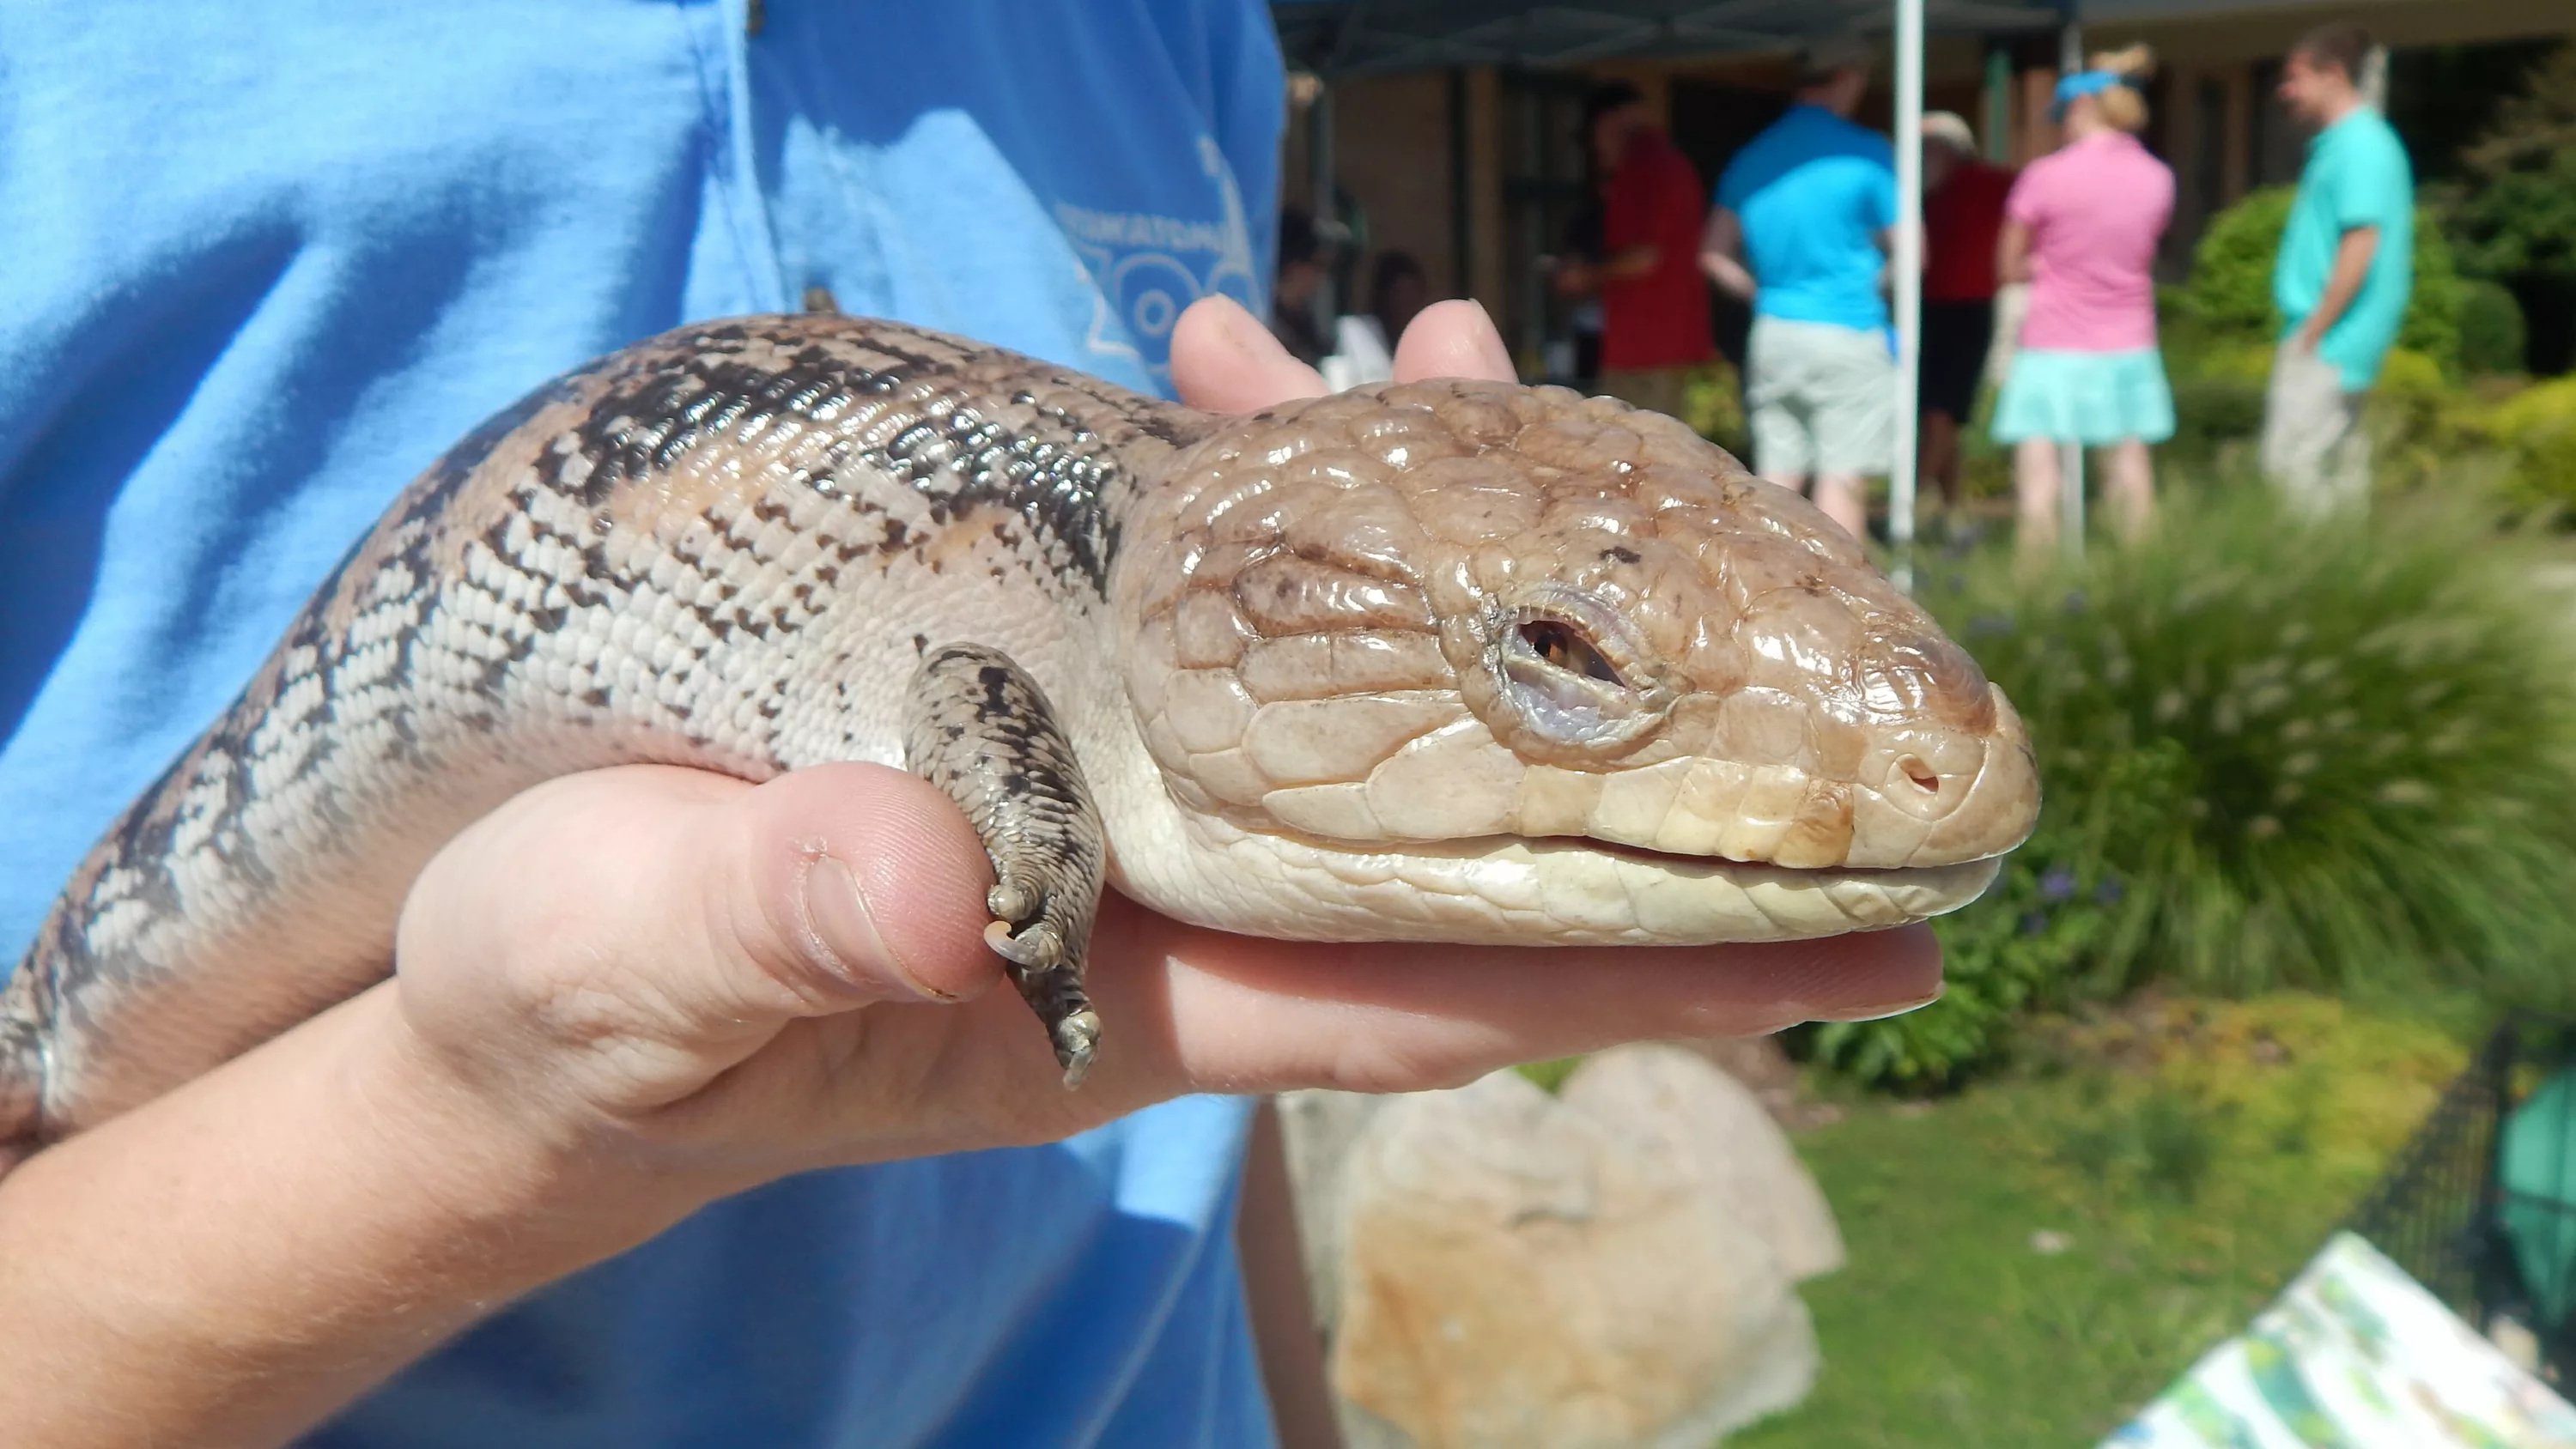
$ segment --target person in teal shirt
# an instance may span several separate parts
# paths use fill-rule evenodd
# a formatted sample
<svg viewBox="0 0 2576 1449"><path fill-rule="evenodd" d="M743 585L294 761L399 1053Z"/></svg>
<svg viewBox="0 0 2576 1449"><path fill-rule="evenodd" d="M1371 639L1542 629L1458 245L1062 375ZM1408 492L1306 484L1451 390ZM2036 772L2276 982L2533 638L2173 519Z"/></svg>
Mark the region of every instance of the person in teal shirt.
<svg viewBox="0 0 2576 1449"><path fill-rule="evenodd" d="M2285 61L2279 96L2295 116L2320 128L2309 150L2276 261L2272 293L2287 323L2268 388L2262 456L2265 472L2303 511L2322 512L2364 501L2369 481L2368 445L2358 410L2400 328L2412 288L2413 183L2408 156L2395 131L2364 97L2359 80L2373 45L2365 30L2335 22L2302 36Z"/></svg>
<svg viewBox="0 0 2576 1449"><path fill-rule="evenodd" d="M1701 242L1701 267L1720 289L1752 305L1755 316L1747 346L1746 397L1755 464L1764 478L1802 492L1812 474L1816 504L1855 538L1867 538L1866 477L1887 475L1892 459L1895 375L1883 281L1886 238L1897 217L1892 145L1849 119L1868 88L1870 53L1865 43L1837 39L1809 47L1790 109L1737 153L1720 177Z"/></svg>

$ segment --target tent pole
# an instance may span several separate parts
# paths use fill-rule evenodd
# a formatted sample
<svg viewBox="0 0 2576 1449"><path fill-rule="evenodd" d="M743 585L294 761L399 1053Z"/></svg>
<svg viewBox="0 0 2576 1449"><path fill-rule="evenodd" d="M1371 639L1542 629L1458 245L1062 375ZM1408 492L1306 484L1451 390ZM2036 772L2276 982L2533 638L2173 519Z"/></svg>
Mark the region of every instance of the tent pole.
<svg viewBox="0 0 2576 1449"><path fill-rule="evenodd" d="M1896 583L1910 590L1912 586L1919 446L1917 405L1920 361L1919 338L1923 239L1921 229L1921 143L1924 31L1924 0L1895 0L1897 217L1891 261L1896 360L1892 463L1889 488L1889 534Z"/></svg>

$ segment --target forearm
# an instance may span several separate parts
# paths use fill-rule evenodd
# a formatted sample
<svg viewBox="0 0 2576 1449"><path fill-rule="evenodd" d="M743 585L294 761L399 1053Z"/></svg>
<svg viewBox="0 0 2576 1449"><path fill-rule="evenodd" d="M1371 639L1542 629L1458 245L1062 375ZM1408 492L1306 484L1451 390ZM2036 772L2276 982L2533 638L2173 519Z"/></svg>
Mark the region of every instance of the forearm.
<svg viewBox="0 0 2576 1449"><path fill-rule="evenodd" d="M1996 267L1998 282L2005 284L2024 284L2031 280L2029 233L2026 227L2018 223L2007 223L2000 234L1997 246Z"/></svg>
<svg viewBox="0 0 2576 1449"><path fill-rule="evenodd" d="M1650 242L1626 248L1612 256L1602 268L1601 275L1608 280L1630 280L1649 275L1660 262L1660 248Z"/></svg>
<svg viewBox="0 0 2576 1449"><path fill-rule="evenodd" d="M1702 270L1718 288L1741 300L1750 301L1755 297L1757 284L1750 272L1739 259L1727 253L1714 251L1703 251L1699 258Z"/></svg>
<svg viewBox="0 0 2576 1449"><path fill-rule="evenodd" d="M1703 226L1698 255L1700 267L1715 285L1728 294L1748 302L1754 299L1758 283L1743 263L1741 255L1743 245L1740 221L1730 209L1720 205L1711 210Z"/></svg>
<svg viewBox="0 0 2576 1449"><path fill-rule="evenodd" d="M1284 1449L1339 1449L1341 1441L1308 1288L1283 1135L1274 1102L1264 1099L1256 1115L1247 1154L1237 1228L1239 1254L1249 1312L1279 1440Z"/></svg>
<svg viewBox="0 0 2576 1449"><path fill-rule="evenodd" d="M2377 248L2376 228L2365 227L2348 230L2341 237L2330 273L2317 305L2303 321L2302 328L2312 344L2334 326L2349 307L2366 278Z"/></svg>
<svg viewBox="0 0 2576 1449"><path fill-rule="evenodd" d="M570 1181L572 1155L499 1122L386 1045L399 1036L391 987L382 987L143 1107L33 1157L0 1182L0 1424L14 1449L164 1445L264 1446L288 1439L507 1299L648 1236L682 1208L628 1201L612 1219L568 1206L617 1200Z"/></svg>

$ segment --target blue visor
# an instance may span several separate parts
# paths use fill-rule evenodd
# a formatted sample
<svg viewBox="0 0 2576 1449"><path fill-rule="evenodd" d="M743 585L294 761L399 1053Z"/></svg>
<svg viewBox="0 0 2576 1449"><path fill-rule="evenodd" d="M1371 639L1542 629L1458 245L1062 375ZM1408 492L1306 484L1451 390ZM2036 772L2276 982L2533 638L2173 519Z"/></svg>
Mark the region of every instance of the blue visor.
<svg viewBox="0 0 2576 1449"><path fill-rule="evenodd" d="M2079 97L2098 93L2122 84L2125 78L2116 73L2099 70L2086 70L2069 75L2056 83L2050 115L2054 119L2060 119L2073 100Z"/></svg>

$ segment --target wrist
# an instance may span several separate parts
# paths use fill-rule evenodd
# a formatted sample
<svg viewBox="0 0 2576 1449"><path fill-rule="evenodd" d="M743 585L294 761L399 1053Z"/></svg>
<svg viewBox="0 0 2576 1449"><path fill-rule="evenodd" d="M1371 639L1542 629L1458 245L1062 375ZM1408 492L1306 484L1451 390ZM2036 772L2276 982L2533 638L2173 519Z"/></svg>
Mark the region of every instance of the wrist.
<svg viewBox="0 0 2576 1449"><path fill-rule="evenodd" d="M537 1132L457 1091L403 1046L391 984L379 986L168 1093L32 1156L0 1182L0 1316L0 1416L12 1445L144 1446L151 1443L280 1443L500 1304L646 1238L693 1205L583 1148L581 1134ZM105 1402L119 1406L112 1425L98 1411Z"/></svg>
<svg viewBox="0 0 2576 1449"><path fill-rule="evenodd" d="M490 1266L534 1286L639 1243L726 1190L697 1184L648 1152L616 1123L532 1082L499 1082L466 1070L415 1031L402 1010L397 982L384 984L344 1008L355 1016L352 1049L345 1068L360 1122L395 1173L388 1186L451 1218L456 1232L468 1237L491 1235L508 1241L511 1261L494 1260Z"/></svg>

